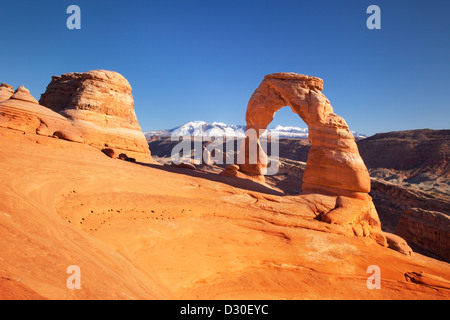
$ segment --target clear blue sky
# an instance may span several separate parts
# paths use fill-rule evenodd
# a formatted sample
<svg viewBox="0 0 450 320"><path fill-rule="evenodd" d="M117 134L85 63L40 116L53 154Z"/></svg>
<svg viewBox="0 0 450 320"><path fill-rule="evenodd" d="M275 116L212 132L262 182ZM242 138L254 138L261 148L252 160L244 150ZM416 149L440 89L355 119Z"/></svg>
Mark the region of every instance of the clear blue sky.
<svg viewBox="0 0 450 320"><path fill-rule="evenodd" d="M266 74L277 72L294 72L322 78L325 82L324 94L329 98L336 113L344 117L352 130L368 134L399 130L425 128L442 129L450 127L450 21L450 0L419 1L395 0L292 1L278 0L225 0L141 1L86 0L2 1L0 15L1 44L0 57L0 81L17 87L23 83L38 100L53 75L101 69L117 71L126 77L132 85L138 119L144 131L169 128L194 120L218 121L230 124L245 124L245 111L249 98ZM381 9L381 30L370 30L366 27L367 7L376 3ZM305 127L304 123L286 107L275 116L274 124ZM66 8L74 3L81 8L81 30L68 30Z"/></svg>

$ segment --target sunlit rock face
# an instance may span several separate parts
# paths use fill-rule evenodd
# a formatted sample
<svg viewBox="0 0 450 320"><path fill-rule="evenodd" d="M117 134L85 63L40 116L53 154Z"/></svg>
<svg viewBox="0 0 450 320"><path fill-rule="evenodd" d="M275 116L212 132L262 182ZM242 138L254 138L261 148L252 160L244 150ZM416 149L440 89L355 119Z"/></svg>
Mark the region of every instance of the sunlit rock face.
<svg viewBox="0 0 450 320"><path fill-rule="evenodd" d="M267 170L267 162L264 156L264 151L259 146L259 138L273 119L275 113L284 106L288 106L307 124L311 145L303 178L302 190L304 194L312 193L337 196L335 208L329 212L321 215L321 219L326 222L340 224L355 223L359 225L367 224L379 229L380 222L375 208L369 195L370 189L370 177L367 169L360 155L353 135L344 119L334 113L330 102L322 92L323 88L323 79L292 73L276 73L266 75L260 85L252 95L248 104L246 115L248 141L241 150L245 155L245 163L240 165L240 170L246 173L254 175L264 175ZM252 158L258 158L257 164L248 161L252 156L250 146L252 138L257 140L258 148L254 148L258 154Z"/></svg>
<svg viewBox="0 0 450 320"><path fill-rule="evenodd" d="M40 100L41 104L65 116L74 125L81 130L86 143L100 147L110 147L126 153L141 161L152 161L149 148L136 116L134 108L134 102L132 94L132 89L129 83L123 76L116 72L103 70L94 70L84 73L68 73L61 76L54 76Z"/></svg>

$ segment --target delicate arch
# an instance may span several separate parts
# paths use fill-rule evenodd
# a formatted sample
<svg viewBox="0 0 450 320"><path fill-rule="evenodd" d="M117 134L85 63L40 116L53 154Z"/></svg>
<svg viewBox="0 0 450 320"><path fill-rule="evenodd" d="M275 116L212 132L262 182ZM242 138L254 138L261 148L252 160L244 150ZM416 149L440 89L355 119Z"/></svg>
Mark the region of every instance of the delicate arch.
<svg viewBox="0 0 450 320"><path fill-rule="evenodd" d="M333 109L328 99L322 93L324 80L314 77L292 73L274 73L266 76L260 85L255 91L249 101L246 113L247 130L254 129L261 134L273 120L274 114L284 106L290 106L293 112L299 115L308 126L311 146L303 179L303 192L309 192L325 191L339 194L368 193L370 189L370 178L366 167L360 155L353 136L350 132L348 126L343 118L333 113ZM241 171L253 174L264 174L266 163L259 161L255 164L247 163L240 164ZM245 159L249 158L249 148L240 150L245 153ZM260 147L257 152L263 152ZM260 134L255 138L259 139Z"/></svg>

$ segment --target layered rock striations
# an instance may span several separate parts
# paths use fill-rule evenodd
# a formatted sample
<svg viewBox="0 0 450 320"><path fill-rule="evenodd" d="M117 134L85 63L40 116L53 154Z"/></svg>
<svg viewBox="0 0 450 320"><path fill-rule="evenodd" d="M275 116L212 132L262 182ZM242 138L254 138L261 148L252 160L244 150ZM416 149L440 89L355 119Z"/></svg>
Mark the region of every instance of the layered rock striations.
<svg viewBox="0 0 450 320"><path fill-rule="evenodd" d="M396 233L400 236L416 246L429 252L450 263L450 216L444 213L437 211L426 210L419 208L410 208L403 213L397 226Z"/></svg>
<svg viewBox="0 0 450 320"><path fill-rule="evenodd" d="M14 92L13 87L9 85L4 83L0 83L0 101L8 100L13 94Z"/></svg>
<svg viewBox="0 0 450 320"><path fill-rule="evenodd" d="M292 73L277 73L267 75L253 94L249 101L246 114L247 132L247 141L239 151L245 154L245 163L240 164L240 171L255 175L264 175L267 170L267 161L260 144L259 139L273 119L275 113L284 106L290 106L293 112L299 115L308 126L311 145L303 178L302 190L304 194L321 194L335 197L334 208L327 212L322 212L319 217L322 221L343 225L351 224L367 227L354 229L355 233L361 233L368 234L368 227L381 230L379 218L370 196L370 178L366 167L360 155L354 138L343 118L335 114L329 101L322 93L324 80L314 77ZM252 139L256 139L258 146L251 151L250 147ZM257 163L251 163L251 157L257 158Z"/></svg>
<svg viewBox="0 0 450 320"><path fill-rule="evenodd" d="M350 131L344 119L334 113L329 101L322 93L323 83L322 79L291 73L279 73L267 75L249 101L246 116L247 130L254 129L259 132L266 129L273 119L275 113L284 106L290 106L293 112L297 113L308 126L311 145L303 181L303 191L315 190L335 191L338 195L343 191L353 193L368 193L370 189L370 178L365 165L361 158L353 136ZM254 173L265 173L264 163L260 163L255 166L250 164L242 166L243 171Z"/></svg>
<svg viewBox="0 0 450 320"><path fill-rule="evenodd" d="M29 133L34 133L46 136L55 136L70 141L82 143L81 131L74 127L66 118L55 112L41 105L37 101L24 86L20 86L8 100L0 101L0 126Z"/></svg>
<svg viewBox="0 0 450 320"><path fill-rule="evenodd" d="M61 76L54 76L40 100L41 104L64 116L76 127L81 131L85 143L102 148L106 147L116 149L118 153L124 153L135 158L140 161L153 162L147 142L136 117L131 85L121 74L112 71L94 70L84 73L68 73Z"/></svg>
<svg viewBox="0 0 450 320"><path fill-rule="evenodd" d="M393 172L402 173L403 182L413 184L421 184L424 188L428 184L435 187L436 180L448 185L450 177L450 136L450 130L441 130L420 129L416 130L411 130L383 133L379 133L358 142L359 150L369 169L384 168L390 170L385 173ZM449 189L442 188L442 190L434 190L450 193ZM371 175L376 174L372 169ZM431 191L432 188L425 188Z"/></svg>

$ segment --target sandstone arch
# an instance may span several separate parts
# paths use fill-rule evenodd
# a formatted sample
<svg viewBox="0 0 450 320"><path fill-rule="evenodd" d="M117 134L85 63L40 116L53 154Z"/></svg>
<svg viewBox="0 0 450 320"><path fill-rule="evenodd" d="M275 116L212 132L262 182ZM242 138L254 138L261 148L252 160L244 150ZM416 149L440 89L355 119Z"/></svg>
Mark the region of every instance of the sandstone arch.
<svg viewBox="0 0 450 320"><path fill-rule="evenodd" d="M323 88L323 79L292 73L273 73L265 76L263 81L253 94L248 104L246 115L247 130L254 129L260 135L272 121L275 113L285 106L290 106L293 112L299 115L308 126L311 145L303 181L303 192L324 192L339 195L346 195L355 196L359 193L367 194L370 190L370 178L366 167L360 155L353 136L343 118L335 114L329 101L322 92ZM240 164L241 171L253 174L265 174L265 163L258 160L258 164ZM245 155L248 160L248 148Z"/></svg>
<svg viewBox="0 0 450 320"><path fill-rule="evenodd" d="M381 224L375 207L369 194L370 190L370 177L366 167L360 155L354 138L343 118L335 114L329 100L323 94L323 79L292 73L273 73L265 76L259 87L255 91L249 101L246 113L247 132L246 143L242 144L240 155L244 161L239 163L239 170L254 177L263 177L267 168L266 157L260 145L259 139L273 119L275 113L283 107L290 106L293 112L299 115L308 126L311 145L308 156L306 168L303 176L302 193L297 200L301 203L328 203L327 209L319 210L314 206L309 208L317 215L318 220L337 225L342 225L347 231L359 236L370 236L382 245L386 245L386 239L381 230ZM248 148L254 143L256 138L256 148ZM238 176L226 171L224 175ZM248 159L259 159L255 164Z"/></svg>

